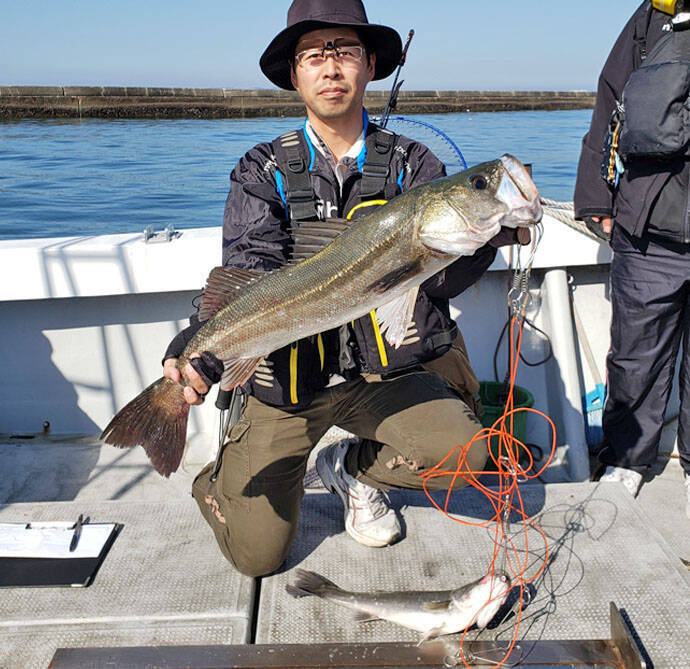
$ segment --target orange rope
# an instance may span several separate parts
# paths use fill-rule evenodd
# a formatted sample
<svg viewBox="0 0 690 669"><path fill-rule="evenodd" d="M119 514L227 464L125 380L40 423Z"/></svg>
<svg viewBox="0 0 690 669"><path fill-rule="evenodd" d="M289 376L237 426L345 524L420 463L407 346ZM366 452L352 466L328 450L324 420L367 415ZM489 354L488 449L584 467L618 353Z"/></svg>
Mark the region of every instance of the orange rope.
<svg viewBox="0 0 690 669"><path fill-rule="evenodd" d="M517 641L520 626L524 589L527 584L537 579L545 570L549 557L547 537L541 528L526 514L518 483L519 476L527 480L536 478L542 474L553 457L556 447L555 425L547 415L533 408L514 407L514 390L522 338L522 319L514 315L510 324L510 344L508 397L503 415L496 420L491 427L482 429L465 445L455 447L433 468L421 474L424 491L434 507L456 523L477 527L489 528L493 536L494 547L491 561L487 572L493 576L496 570L496 562L503 548L506 554L506 570L511 578L511 590L519 588L519 602L512 641L503 658L496 666L502 666L510 655ZM551 451L539 471L532 472L535 463L531 451L520 441L513 436L514 418L520 412L531 412L544 418L551 425L552 440ZM486 496L494 511L494 515L487 521L473 522L450 516L448 506L453 489L458 479L479 490ZM488 446L493 436L498 437L498 451L496 455L489 449L489 455L496 470L471 471L465 464L468 451L475 442L485 439ZM536 572L528 576L529 550L528 531L531 527L541 536L545 549L543 560ZM523 524L524 562L520 560L520 552L512 538L506 535L502 517L513 512L518 515ZM430 495L427 485L431 479L444 476L452 478L442 507ZM497 482L496 489L489 488L478 480L479 475L496 476ZM463 648L468 627L462 634L460 647ZM466 661L463 652L462 661L465 667L472 668ZM527 465L520 465L521 456ZM487 602L484 606L495 600L498 596Z"/></svg>

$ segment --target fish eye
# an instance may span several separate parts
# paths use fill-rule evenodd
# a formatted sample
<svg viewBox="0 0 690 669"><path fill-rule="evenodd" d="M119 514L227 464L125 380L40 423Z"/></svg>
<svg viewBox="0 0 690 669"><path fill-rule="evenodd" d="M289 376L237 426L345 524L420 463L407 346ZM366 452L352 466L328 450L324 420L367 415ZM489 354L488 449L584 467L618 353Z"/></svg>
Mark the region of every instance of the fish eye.
<svg viewBox="0 0 690 669"><path fill-rule="evenodd" d="M485 177L479 175L475 175L470 178L470 184L474 190L484 190L488 187L488 183Z"/></svg>

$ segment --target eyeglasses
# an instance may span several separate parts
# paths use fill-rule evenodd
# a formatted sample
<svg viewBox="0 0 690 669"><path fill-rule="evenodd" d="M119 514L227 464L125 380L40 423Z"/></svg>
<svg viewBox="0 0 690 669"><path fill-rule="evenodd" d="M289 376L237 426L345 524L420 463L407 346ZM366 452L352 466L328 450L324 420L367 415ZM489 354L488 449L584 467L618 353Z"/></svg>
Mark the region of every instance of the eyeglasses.
<svg viewBox="0 0 690 669"><path fill-rule="evenodd" d="M349 42L346 40L337 39L328 42L322 46L310 48L299 52L295 55L295 60L296 64L308 68L319 68L326 62L328 57L332 56L337 63L344 65L352 65L360 63L364 52L364 48L361 44Z"/></svg>

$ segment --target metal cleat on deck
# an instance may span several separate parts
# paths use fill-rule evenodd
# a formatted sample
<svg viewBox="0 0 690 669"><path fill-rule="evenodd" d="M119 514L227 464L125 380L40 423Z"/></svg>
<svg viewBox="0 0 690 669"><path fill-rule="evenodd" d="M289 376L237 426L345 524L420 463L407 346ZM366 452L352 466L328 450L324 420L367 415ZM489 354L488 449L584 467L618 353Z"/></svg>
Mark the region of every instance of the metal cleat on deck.
<svg viewBox="0 0 690 669"><path fill-rule="evenodd" d="M171 223L161 231L154 231L153 225L147 226L143 231L144 243L159 242L169 242L178 237L181 236L181 232L176 231L172 223Z"/></svg>

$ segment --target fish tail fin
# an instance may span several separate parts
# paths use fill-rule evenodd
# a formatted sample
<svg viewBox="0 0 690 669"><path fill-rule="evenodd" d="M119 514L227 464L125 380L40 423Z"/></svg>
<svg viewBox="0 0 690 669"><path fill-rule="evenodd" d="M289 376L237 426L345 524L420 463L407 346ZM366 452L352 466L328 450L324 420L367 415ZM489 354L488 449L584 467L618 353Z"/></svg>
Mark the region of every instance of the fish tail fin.
<svg viewBox="0 0 690 669"><path fill-rule="evenodd" d="M104 430L100 437L104 442L120 448L128 448L138 445L142 446L157 472L166 477L177 470L181 461L185 445L189 406L185 400L182 385L163 376L148 387L119 411Z"/></svg>
<svg viewBox="0 0 690 669"><path fill-rule="evenodd" d="M335 590L340 591L340 588L331 581L319 574L312 571L297 569L296 574L297 577L294 585L286 585L286 592L296 598L312 595L322 597L326 592Z"/></svg>

